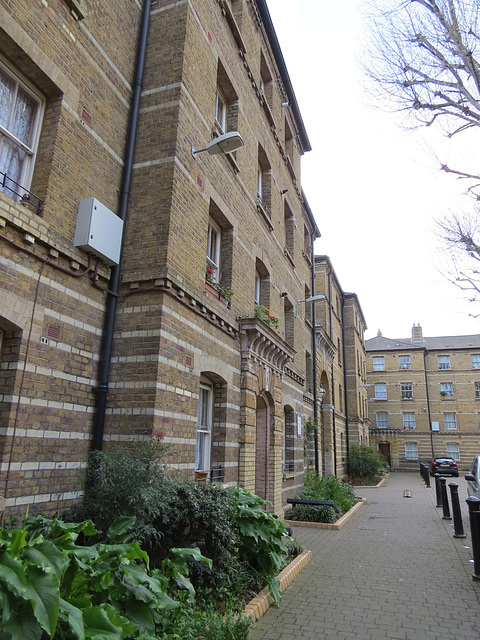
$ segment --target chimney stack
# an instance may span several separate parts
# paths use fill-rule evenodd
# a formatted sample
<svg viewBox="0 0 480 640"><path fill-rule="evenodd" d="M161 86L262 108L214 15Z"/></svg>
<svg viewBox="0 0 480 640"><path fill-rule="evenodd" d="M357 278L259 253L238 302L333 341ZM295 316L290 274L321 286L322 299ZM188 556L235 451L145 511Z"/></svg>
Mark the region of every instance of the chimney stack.
<svg viewBox="0 0 480 640"><path fill-rule="evenodd" d="M378 329L377 333L377 337L381 337L382 335L382 333L380 329Z"/></svg>
<svg viewBox="0 0 480 640"><path fill-rule="evenodd" d="M415 325L415 322L412 328L412 336L411 341L414 342L424 342L422 329L420 324Z"/></svg>

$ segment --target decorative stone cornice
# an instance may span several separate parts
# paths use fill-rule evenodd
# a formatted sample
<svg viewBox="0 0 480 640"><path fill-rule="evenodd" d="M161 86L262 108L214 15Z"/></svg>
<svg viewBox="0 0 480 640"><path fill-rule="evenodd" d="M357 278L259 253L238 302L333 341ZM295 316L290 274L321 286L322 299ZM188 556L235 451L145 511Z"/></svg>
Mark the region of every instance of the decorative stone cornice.
<svg viewBox="0 0 480 640"><path fill-rule="evenodd" d="M283 376L284 370L288 362L293 361L295 351L286 343L271 329L262 321L258 318L238 318L240 329L239 335L242 359L246 360L251 359L269 366L281 376Z"/></svg>
<svg viewBox="0 0 480 640"><path fill-rule="evenodd" d="M336 351L336 347L326 332L323 327L317 324L315 330L316 343L318 348L325 352L327 357L330 361L334 358Z"/></svg>

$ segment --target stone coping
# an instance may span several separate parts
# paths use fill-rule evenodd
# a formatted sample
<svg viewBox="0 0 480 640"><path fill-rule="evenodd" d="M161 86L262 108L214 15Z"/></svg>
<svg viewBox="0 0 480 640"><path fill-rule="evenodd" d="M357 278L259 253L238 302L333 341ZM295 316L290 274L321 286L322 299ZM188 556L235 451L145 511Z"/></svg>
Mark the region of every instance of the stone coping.
<svg viewBox="0 0 480 640"><path fill-rule="evenodd" d="M300 521L295 521L285 520L285 523L289 526L323 529L338 530L342 528L346 523L366 502L366 498L361 498L353 507L334 523L324 523Z"/></svg>
<svg viewBox="0 0 480 640"><path fill-rule="evenodd" d="M385 483L388 478L390 474L387 474L378 484L374 485L351 485L356 489L373 489L382 487Z"/></svg>
<svg viewBox="0 0 480 640"><path fill-rule="evenodd" d="M277 575L280 585L280 592L283 592L291 583L295 577L299 574L312 558L312 551L305 551L297 556L291 563ZM273 597L270 595L268 585L256 596L248 603L242 613L244 616L249 616L255 621L259 620L273 603Z"/></svg>

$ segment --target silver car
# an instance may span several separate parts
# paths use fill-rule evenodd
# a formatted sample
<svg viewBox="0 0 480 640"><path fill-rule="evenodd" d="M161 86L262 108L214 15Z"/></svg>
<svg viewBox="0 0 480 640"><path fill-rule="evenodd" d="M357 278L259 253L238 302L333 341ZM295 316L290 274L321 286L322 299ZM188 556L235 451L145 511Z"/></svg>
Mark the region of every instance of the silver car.
<svg viewBox="0 0 480 640"><path fill-rule="evenodd" d="M467 493L469 497L472 496L476 497L480 499L480 455L474 458L472 463L471 468L469 473L464 476L467 481Z"/></svg>

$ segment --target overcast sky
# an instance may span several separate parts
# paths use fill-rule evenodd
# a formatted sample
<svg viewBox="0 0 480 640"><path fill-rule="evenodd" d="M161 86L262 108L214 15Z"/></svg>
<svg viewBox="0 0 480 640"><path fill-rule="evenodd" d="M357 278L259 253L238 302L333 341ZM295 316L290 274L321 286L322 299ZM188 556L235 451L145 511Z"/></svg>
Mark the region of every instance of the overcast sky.
<svg viewBox="0 0 480 640"><path fill-rule="evenodd" d="M365 82L359 62L364 28L359 8L360 0L268 0L268 6L312 147L302 158L302 185L322 235L315 245L315 253L329 255L343 291L357 293L368 326L367 339L375 336L379 328L386 337L398 338L409 337L413 323L420 323L426 336L458 335L480 333L480 320L468 316L480 311L480 305L466 304L460 292L441 275L442 256L435 233L434 219L443 217L449 209L458 211L460 187L452 177L439 172L435 157L438 143L434 132L407 132L402 128L400 116L383 112L370 105L364 89Z"/></svg>

